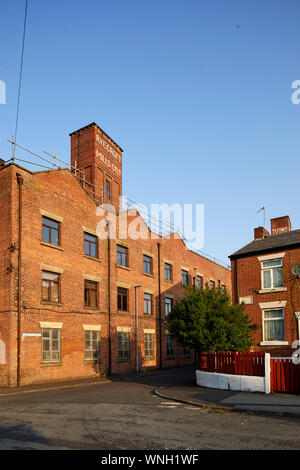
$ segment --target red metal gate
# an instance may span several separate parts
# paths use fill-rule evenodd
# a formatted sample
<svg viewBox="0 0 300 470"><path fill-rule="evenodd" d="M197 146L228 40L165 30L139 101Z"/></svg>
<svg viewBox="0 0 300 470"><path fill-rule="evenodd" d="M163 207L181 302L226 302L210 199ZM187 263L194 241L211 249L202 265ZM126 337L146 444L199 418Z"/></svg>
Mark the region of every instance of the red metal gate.
<svg viewBox="0 0 300 470"><path fill-rule="evenodd" d="M271 391L276 392L296 393L300 393L300 364L294 364L291 358L270 358L271 376Z"/></svg>

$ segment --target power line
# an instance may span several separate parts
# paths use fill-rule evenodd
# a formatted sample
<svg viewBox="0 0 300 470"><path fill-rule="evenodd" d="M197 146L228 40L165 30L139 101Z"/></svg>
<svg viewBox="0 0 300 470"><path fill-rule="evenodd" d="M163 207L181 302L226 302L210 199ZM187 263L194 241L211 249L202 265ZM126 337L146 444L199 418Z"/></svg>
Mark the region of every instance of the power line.
<svg viewBox="0 0 300 470"><path fill-rule="evenodd" d="M21 62L20 66L19 83L18 96L17 103L17 110L16 115L15 132L14 136L15 142L17 139L18 122L19 112L20 99L21 89L22 76L23 68L24 49L25 43L25 36L26 30L27 16L28 0L26 0L25 5L25 14L24 19L23 38L22 43Z"/></svg>

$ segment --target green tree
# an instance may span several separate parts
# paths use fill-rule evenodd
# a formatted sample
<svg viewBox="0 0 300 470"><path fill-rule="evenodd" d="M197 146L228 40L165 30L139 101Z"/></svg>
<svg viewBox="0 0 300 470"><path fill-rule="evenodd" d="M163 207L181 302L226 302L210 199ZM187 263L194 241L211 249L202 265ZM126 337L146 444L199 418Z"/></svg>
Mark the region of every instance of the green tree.
<svg viewBox="0 0 300 470"><path fill-rule="evenodd" d="M256 325L251 323L250 318L245 314L243 305L232 305L231 299L229 293L220 289L210 289L206 283L205 289L198 290L194 288L187 288L186 294L174 307L168 318L168 329L171 336L176 339L181 346L194 348L198 352L239 351L244 351L249 349L252 344L252 332L256 329Z"/></svg>

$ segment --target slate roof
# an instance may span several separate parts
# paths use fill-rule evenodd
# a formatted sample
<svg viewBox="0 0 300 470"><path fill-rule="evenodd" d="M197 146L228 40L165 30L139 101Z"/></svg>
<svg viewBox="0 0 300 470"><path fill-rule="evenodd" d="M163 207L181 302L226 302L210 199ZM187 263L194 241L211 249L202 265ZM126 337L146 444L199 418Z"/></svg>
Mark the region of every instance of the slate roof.
<svg viewBox="0 0 300 470"><path fill-rule="evenodd" d="M267 253L275 251L282 249L288 249L300 247L300 230L295 230L283 233L275 235L271 235L265 238L254 240L242 248L228 257L231 259L253 255L257 253Z"/></svg>

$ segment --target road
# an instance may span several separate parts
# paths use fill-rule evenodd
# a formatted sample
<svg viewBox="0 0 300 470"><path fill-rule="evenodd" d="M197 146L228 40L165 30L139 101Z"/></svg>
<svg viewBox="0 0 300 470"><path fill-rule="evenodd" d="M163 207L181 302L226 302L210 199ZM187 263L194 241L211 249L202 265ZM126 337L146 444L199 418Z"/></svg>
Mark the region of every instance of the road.
<svg viewBox="0 0 300 470"><path fill-rule="evenodd" d="M93 384L69 388L8 395L0 395L0 450L17 449L32 449L133 450L147 450L258 449L300 449L300 421L284 418L267 417L233 412L211 412L198 407L181 404L160 398L152 393L155 388L168 384L190 383L194 387L194 371L190 368L151 373L140 376L115 377L111 383Z"/></svg>

